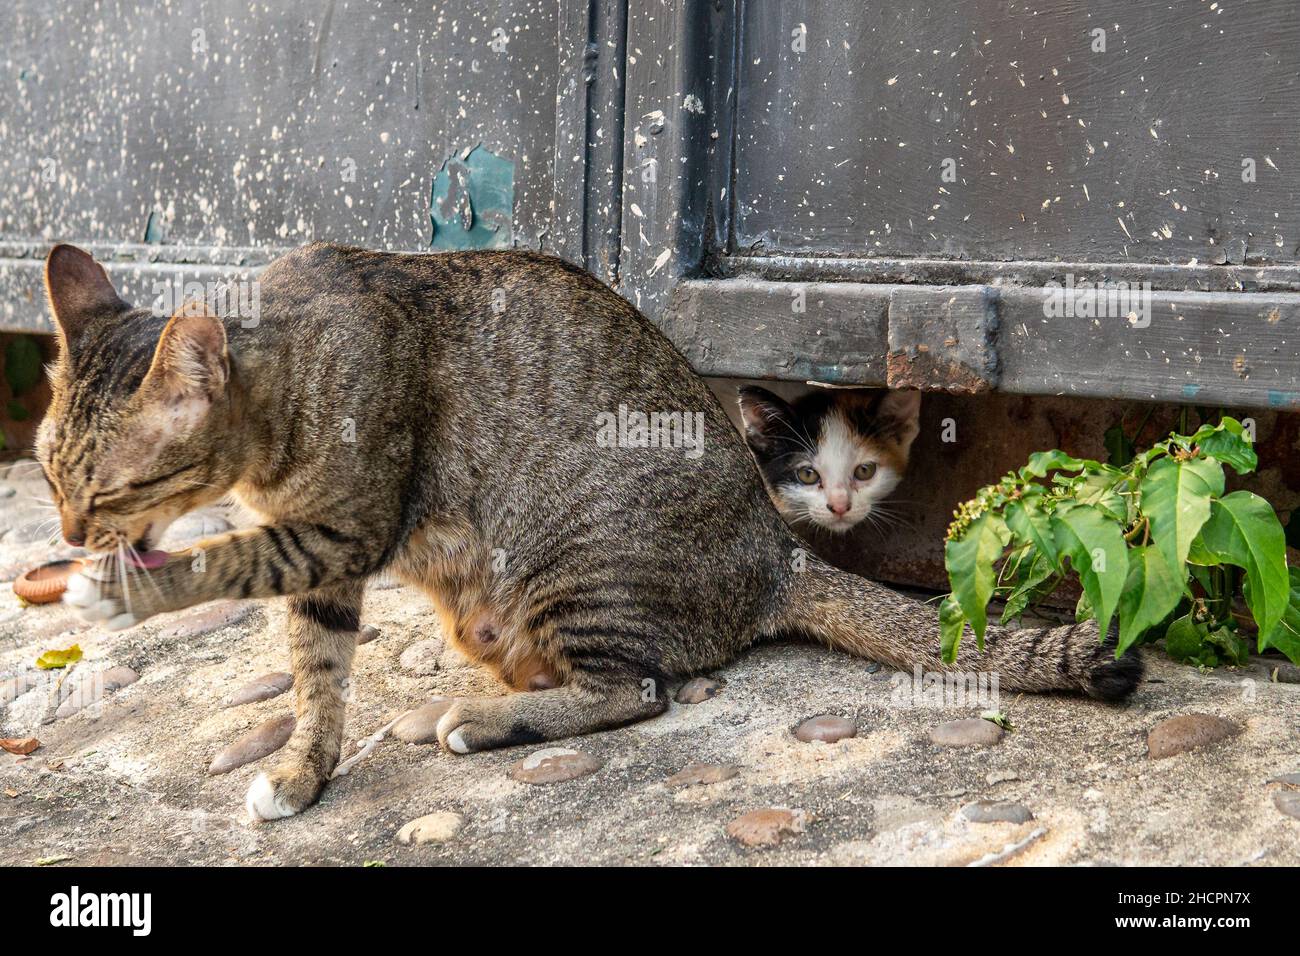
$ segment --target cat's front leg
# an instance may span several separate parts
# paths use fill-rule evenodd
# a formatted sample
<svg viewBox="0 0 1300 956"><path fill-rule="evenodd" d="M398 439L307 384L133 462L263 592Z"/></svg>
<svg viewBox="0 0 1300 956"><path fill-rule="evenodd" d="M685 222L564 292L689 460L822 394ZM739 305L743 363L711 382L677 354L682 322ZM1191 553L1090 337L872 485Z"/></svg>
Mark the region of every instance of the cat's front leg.
<svg viewBox="0 0 1300 956"><path fill-rule="evenodd" d="M299 812L314 803L338 762L342 743L350 670L355 650L363 590L362 581L351 581L290 598L288 623L296 705L296 725L280 761L274 769L258 776L248 791L245 804L251 818L256 821L286 817Z"/></svg>
<svg viewBox="0 0 1300 956"><path fill-rule="evenodd" d="M114 555L103 556L70 579L63 601L76 608L84 619L115 629L127 628L155 614L178 610L213 600L258 598L298 594L364 577L372 571L380 545L375 536L365 536L320 523L293 523L242 530L205 540L189 550L173 554L158 568L141 567Z"/></svg>

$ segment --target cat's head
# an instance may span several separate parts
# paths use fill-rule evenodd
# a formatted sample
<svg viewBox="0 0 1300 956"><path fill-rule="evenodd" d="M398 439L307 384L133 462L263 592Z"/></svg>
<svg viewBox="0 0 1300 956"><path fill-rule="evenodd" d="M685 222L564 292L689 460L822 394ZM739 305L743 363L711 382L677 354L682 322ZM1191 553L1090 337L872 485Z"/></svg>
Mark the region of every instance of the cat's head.
<svg viewBox="0 0 1300 956"><path fill-rule="evenodd" d="M170 318L133 308L120 298L101 266L87 253L70 245L57 245L46 259L45 284L60 346L59 359L49 368L53 398L37 434L36 454L48 480L66 541L98 552L149 551L175 518L224 494L231 484L230 463L223 461L222 446L231 419L230 368L223 322L189 305Z"/></svg>
<svg viewBox="0 0 1300 956"><path fill-rule="evenodd" d="M793 524L809 523L834 532L845 532L857 525L897 486L906 468L910 448L919 430L919 391L817 390L790 403L758 386L741 386L739 400L746 440L754 455L767 486L782 515Z"/></svg>

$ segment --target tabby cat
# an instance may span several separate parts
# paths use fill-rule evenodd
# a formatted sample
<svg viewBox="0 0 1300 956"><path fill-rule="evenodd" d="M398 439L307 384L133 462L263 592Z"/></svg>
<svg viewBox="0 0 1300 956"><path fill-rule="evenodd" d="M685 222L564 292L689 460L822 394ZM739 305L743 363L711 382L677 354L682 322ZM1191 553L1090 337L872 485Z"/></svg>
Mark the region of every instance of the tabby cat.
<svg viewBox="0 0 1300 956"><path fill-rule="evenodd" d="M317 243L279 258L260 275L260 321L225 320L188 306L169 318L127 304L88 253L57 245L46 260L46 287L62 345L37 449L69 540L106 556L71 581L65 600L112 629L213 599L286 597L298 722L277 766L254 781L245 802L255 820L289 816L314 802L339 759L348 681L366 579L386 570L427 591L440 613L446 638L500 675L517 693L459 700L438 723L439 743L454 754L553 740L663 714L667 682L724 665L760 638L795 634L899 667L941 670L935 610L809 557L771 504L747 447L701 379L652 323L591 275L558 259L520 250L397 255ZM991 628L983 656L965 641L956 667L963 671L997 670L1004 689L1081 691L1108 700L1129 695L1141 676L1137 658L1116 660L1092 624L1011 633ZM151 550L173 518L232 492L264 523L205 541L203 571L195 572L190 555ZM702 455L671 441L645 441L644 416L700 422ZM605 428L612 414L620 419L614 442ZM150 583L128 587L147 570Z"/></svg>

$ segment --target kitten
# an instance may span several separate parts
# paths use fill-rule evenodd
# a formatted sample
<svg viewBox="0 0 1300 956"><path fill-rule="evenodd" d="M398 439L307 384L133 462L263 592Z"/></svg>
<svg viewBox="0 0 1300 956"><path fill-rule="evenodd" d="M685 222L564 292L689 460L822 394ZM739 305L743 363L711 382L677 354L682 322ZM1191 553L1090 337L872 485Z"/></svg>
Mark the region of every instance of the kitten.
<svg viewBox="0 0 1300 956"><path fill-rule="evenodd" d="M724 665L759 639L795 634L906 669L943 670L935 610L812 558L795 563L801 544L773 507L747 448L706 386L652 322L592 276L558 259L522 250L397 255L317 243L277 259L260 274L260 320L251 326L186 307L168 319L122 301L99 264L76 247L56 245L46 261L46 285L60 344L49 413L40 426L37 450L68 538L104 556L70 581L65 599L87 619L123 629L152 615L218 599L285 596L298 722L275 767L252 782L245 804L254 820L289 816L315 801L339 760L349 675L367 578L386 571L426 590L440 613L446 639L493 670L519 694L458 700L438 722L438 740L453 754L559 739L660 715L668 708L667 682ZM963 641L956 671L996 671L1007 690L1075 690L1110 699L1128 696L1141 676L1135 656L1116 661L1093 623L1035 631L989 630L985 654ZM151 550L171 520L232 491L264 524L201 541L205 561ZM614 413L692 416L697 442L688 449L621 428L612 442L601 423Z"/></svg>
<svg viewBox="0 0 1300 956"><path fill-rule="evenodd" d="M910 448L919 431L919 391L816 390L790 403L763 388L750 385L739 388L739 404L746 438L774 503L785 519L796 528L808 524L837 533L845 533L872 514L877 505L897 487L905 472Z"/></svg>

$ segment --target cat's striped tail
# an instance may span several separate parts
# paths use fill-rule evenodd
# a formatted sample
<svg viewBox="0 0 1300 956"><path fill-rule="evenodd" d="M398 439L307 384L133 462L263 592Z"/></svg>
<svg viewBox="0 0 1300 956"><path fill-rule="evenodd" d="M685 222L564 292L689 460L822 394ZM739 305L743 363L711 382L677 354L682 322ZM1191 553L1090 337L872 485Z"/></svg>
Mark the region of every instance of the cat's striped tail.
<svg viewBox="0 0 1300 956"><path fill-rule="evenodd" d="M811 557L804 571L792 573L784 607L775 615L773 633L799 633L837 649L910 671L918 665L926 672L997 674L1000 689L1039 692L1059 690L1080 692L1111 702L1129 697L1143 677L1141 658L1134 651L1117 660L1114 655L1116 636L1114 625L1105 642L1100 641L1096 621L1048 628L1006 629L989 625L982 653L968 629L954 665L943 664L936 606L924 604L860 577L837 569Z"/></svg>

